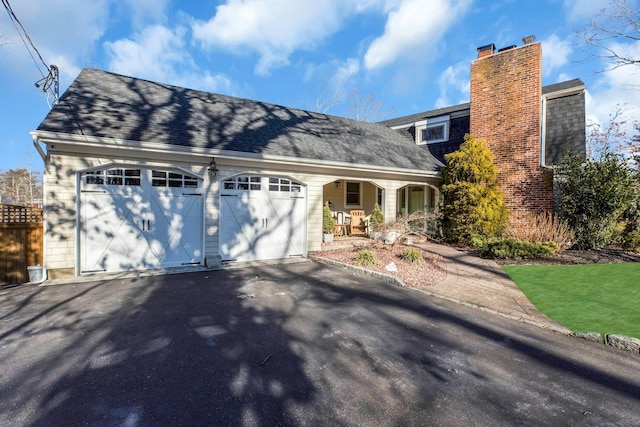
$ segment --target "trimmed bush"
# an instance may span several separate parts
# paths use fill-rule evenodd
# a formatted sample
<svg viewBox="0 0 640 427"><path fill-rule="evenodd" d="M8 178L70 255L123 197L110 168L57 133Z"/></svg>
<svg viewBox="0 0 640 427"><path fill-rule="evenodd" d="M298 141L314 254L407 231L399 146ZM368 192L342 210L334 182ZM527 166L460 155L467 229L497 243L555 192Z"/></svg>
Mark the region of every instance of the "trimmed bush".
<svg viewBox="0 0 640 427"><path fill-rule="evenodd" d="M575 246L580 249L594 249L610 245L620 236L624 213L630 209L637 197L634 175L633 171L625 160L610 152L605 152L599 160L583 159L577 156L568 156L555 170L557 186L561 195L558 205L560 217L565 220L575 230Z"/></svg>
<svg viewBox="0 0 640 427"><path fill-rule="evenodd" d="M443 199L442 214L442 225L445 238L454 243L467 243L473 233L488 237L500 236L509 215L497 182L497 169L493 162L493 156L485 140L478 139L467 133L465 140L458 151L445 155L446 166L443 170L443 182L441 189Z"/></svg>
<svg viewBox="0 0 640 427"><path fill-rule="evenodd" d="M640 232L636 231L631 231L633 232L628 233L624 236L623 243L623 249L638 252L640 252Z"/></svg>
<svg viewBox="0 0 640 427"><path fill-rule="evenodd" d="M362 250L357 255L354 260L354 264L364 267L372 266L374 265L378 265L379 263L372 251L368 250Z"/></svg>
<svg viewBox="0 0 640 427"><path fill-rule="evenodd" d="M323 219L322 228L324 234L329 234L333 233L336 223L328 204L326 201L323 207Z"/></svg>
<svg viewBox="0 0 640 427"><path fill-rule="evenodd" d="M512 239L504 239L502 240L485 241L479 249L483 257L489 258L512 259L528 259L537 258L546 255L553 255L558 251L558 247L554 242L534 243Z"/></svg>
<svg viewBox="0 0 640 427"><path fill-rule="evenodd" d="M401 259L408 262L414 263L418 263L423 262L423 258L422 255L417 249L413 248L405 248L402 253L401 255Z"/></svg>
<svg viewBox="0 0 640 427"><path fill-rule="evenodd" d="M377 202L375 203L369 222L370 227L371 231L376 232L380 231L381 228L384 223L384 216L380 207Z"/></svg>

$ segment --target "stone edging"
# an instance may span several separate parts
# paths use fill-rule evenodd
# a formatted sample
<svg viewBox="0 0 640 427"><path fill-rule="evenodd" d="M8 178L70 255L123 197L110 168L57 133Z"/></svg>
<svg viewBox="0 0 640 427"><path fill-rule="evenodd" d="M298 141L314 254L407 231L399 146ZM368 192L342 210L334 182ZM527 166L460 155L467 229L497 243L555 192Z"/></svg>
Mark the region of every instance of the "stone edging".
<svg viewBox="0 0 640 427"><path fill-rule="evenodd" d="M604 345L636 353L640 353L640 339L613 334L604 334ZM602 337L600 333L594 332L590 332L586 333L572 333L570 335L593 342L602 343Z"/></svg>
<svg viewBox="0 0 640 427"><path fill-rule="evenodd" d="M343 263L333 260L309 254L309 259L326 264L332 265L345 268L358 273L369 275L375 278L397 285L401 287L406 287L406 284L400 279L396 277L389 275L384 274L379 272Z"/></svg>

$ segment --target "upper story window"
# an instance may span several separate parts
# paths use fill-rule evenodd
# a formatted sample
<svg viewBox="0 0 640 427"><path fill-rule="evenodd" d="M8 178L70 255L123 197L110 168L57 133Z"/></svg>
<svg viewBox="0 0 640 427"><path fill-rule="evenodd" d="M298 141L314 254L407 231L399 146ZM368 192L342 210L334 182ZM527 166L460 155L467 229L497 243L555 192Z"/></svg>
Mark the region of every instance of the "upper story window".
<svg viewBox="0 0 640 427"><path fill-rule="evenodd" d="M444 142L449 139L449 115L427 119L426 121L416 124L416 135L417 139L416 143L420 145L433 143Z"/></svg>

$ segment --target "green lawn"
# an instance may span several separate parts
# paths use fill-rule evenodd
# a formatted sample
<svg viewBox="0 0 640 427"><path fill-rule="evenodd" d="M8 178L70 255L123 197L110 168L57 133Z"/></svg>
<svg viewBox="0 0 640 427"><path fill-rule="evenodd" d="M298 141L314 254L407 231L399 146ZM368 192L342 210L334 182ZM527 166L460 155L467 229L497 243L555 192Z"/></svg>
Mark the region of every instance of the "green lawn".
<svg viewBox="0 0 640 427"><path fill-rule="evenodd" d="M542 312L574 332L593 332L618 334L631 337L640 338L640 263L624 263L622 264L601 264L552 266L542 265L521 265L503 266L505 270L536 307Z"/></svg>

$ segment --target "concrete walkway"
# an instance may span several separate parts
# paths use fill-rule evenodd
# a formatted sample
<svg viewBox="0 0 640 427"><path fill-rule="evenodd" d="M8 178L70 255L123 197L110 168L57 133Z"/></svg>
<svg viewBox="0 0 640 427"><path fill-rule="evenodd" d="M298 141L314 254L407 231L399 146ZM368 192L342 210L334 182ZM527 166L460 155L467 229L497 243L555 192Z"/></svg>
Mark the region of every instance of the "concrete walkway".
<svg viewBox="0 0 640 427"><path fill-rule="evenodd" d="M468 251L457 249L449 246L429 242L416 245L440 255L446 259L447 279L433 286L420 290L431 295L534 325L565 334L571 333L571 331L538 311L524 294L495 261L484 259Z"/></svg>

